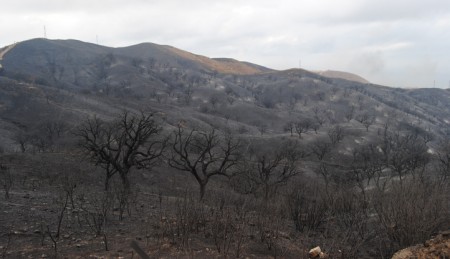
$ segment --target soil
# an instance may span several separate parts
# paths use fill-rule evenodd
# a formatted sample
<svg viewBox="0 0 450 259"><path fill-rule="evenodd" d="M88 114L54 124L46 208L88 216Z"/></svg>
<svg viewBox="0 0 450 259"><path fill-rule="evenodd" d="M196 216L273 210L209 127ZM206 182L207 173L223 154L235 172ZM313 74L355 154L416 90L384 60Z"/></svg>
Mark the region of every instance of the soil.
<svg viewBox="0 0 450 259"><path fill-rule="evenodd" d="M393 259L441 259L450 258L450 231L445 231L435 237L435 238L428 240L422 244L407 248L401 250L394 254Z"/></svg>

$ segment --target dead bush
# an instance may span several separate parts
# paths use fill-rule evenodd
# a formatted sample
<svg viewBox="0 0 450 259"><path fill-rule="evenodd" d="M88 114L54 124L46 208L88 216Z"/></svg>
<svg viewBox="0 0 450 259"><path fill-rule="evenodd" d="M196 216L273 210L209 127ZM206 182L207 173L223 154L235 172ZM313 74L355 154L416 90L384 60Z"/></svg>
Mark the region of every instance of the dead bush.
<svg viewBox="0 0 450 259"><path fill-rule="evenodd" d="M408 246L425 241L445 223L448 223L449 213L449 206L445 190L436 183L432 182L424 182L411 179L410 181L397 182L393 182L390 191L386 192L376 192L374 199L374 205L378 218L379 224L383 230L388 239L399 248Z"/></svg>

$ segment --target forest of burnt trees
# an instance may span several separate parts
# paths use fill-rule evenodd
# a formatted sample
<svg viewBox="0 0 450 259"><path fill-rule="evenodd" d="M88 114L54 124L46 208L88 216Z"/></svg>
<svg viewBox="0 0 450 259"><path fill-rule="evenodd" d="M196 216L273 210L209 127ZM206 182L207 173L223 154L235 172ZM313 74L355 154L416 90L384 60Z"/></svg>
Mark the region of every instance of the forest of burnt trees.
<svg viewBox="0 0 450 259"><path fill-rule="evenodd" d="M449 227L450 142L441 141L440 146L431 152L427 144L434 138L428 132L412 126L392 127L388 121L377 131L376 138L345 153L339 152L339 143L352 135L339 124L329 127L325 135L308 142L304 141L301 134L314 129L307 120L286 125L287 133L281 136L240 136L220 129L195 127L183 121L171 126L157 113L122 112L112 121L91 117L70 128L61 121L45 122L30 133L23 132L16 135L15 140L20 149L17 153L2 153L1 158L1 180L5 201L12 200L19 190L45 189L54 196L50 212L29 217L30 224L38 228L32 242L52 248L55 254L64 253L65 236L75 236L82 241L89 236L100 239L103 249L111 251L118 242L117 234L128 230L138 237L144 250L161 251L167 242L178 251L189 253L202 243L220 256L239 258L256 251L275 257L307 257L305 250L318 245L333 258L388 257L398 249L423 242L434 234ZM14 230L17 226L10 225L6 245L2 245L3 255L14 247ZM356 118L368 131L371 118ZM166 183L169 179L179 178L178 187ZM152 184L148 186L141 178L153 177Z"/></svg>
<svg viewBox="0 0 450 259"><path fill-rule="evenodd" d="M192 69L182 62L170 63L109 53L91 57L72 68L60 60L48 63L51 74L46 79L19 73L10 75L17 83L2 77L2 105L2 120L10 123L12 147L0 149L0 172L5 223L0 225L0 251L3 257L26 257L65 256L98 254L108 257L133 257L137 247L152 257L266 257L307 258L309 249L318 245L330 258L388 258L398 249L423 242L437 233L450 227L449 181L450 175L450 140L445 119L448 112L447 93L443 91L431 92L389 88L324 77L302 70L270 72L257 75L231 75ZM135 112L143 107L152 107L153 112ZM130 246L130 239L138 242Z"/></svg>

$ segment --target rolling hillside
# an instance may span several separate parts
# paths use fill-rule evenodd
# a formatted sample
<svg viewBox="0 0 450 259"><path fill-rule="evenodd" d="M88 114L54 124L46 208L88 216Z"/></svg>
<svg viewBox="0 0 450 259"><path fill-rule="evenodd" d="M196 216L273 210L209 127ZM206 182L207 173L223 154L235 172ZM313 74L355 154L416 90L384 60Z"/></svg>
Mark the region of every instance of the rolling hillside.
<svg viewBox="0 0 450 259"><path fill-rule="evenodd" d="M11 187L11 195L0 200L3 210L0 215L7 222L0 225L0 245L11 257L41 256L59 248L63 256L87 257L92 255L110 257L129 256L132 252L129 243L138 240L145 251L155 257L183 257L215 258L228 256L307 258L309 249L318 245L333 258L388 258L398 249L427 240L432 234L449 227L448 187L450 156L450 91L446 89L404 89L372 84L354 74L334 71L314 72L302 69L276 70L230 58L209 58L169 46L145 43L119 49L73 40L32 39L1 49L0 90L0 174L5 192ZM150 125L157 124L158 145L163 146L157 163L136 165L133 159L106 163L85 149L80 134L84 126L97 124L100 143L112 153L118 150L112 147L130 135L116 132L128 118L139 115L152 114ZM234 157L232 175L218 170L209 173L213 178L204 180L205 200L197 201L199 178L208 176L207 167L230 154L221 152L233 146L235 139L239 145L239 154ZM179 153L182 158L198 153L203 154L185 164L173 162ZM227 143L201 152L202 145L223 143ZM57 218L63 234L56 238L55 225ZM104 181L105 171L112 177L110 188ZM117 176L127 165L131 176ZM142 149L127 153L145 155Z"/></svg>
<svg viewBox="0 0 450 259"><path fill-rule="evenodd" d="M373 85L355 75L339 72L314 73L298 69L277 71L252 64L231 59L213 59L189 53L172 47L147 43L121 48L111 48L73 40L56 40L36 39L16 44L3 58L2 80L8 85L17 85L18 91L7 91L5 84L2 88L3 120L19 120L26 117L11 115L10 111L18 112L27 108L12 100L23 98L26 105L37 105L30 111L39 111L41 107L63 113L70 111L75 117L107 110L115 110L129 107L135 109L142 104L169 113L177 113L177 117L191 117L219 127L224 127L226 122L236 132L244 127L250 132L257 133L259 127L265 127L270 134L285 134L282 127L290 121L321 116L328 124L340 123L351 128L363 127L354 120L368 112L375 118L374 127L381 127L388 120L397 125L405 123L422 127L441 137L446 136L446 129L450 120L449 91L442 89L402 89ZM41 96L47 95L46 100L39 100L36 95L39 91ZM344 119L351 111L353 119Z"/></svg>

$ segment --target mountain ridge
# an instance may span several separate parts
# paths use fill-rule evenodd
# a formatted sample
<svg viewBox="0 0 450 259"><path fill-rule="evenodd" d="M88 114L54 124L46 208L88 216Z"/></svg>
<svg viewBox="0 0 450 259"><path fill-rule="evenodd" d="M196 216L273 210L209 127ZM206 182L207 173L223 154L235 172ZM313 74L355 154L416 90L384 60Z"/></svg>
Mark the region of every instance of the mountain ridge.
<svg viewBox="0 0 450 259"><path fill-rule="evenodd" d="M152 58L169 60L178 59L177 63L184 62L194 64L204 69L211 70L220 73L243 75L257 74L275 71L280 71L245 61L240 61L233 58L212 58L182 50L178 48L168 45L163 45L147 42L137 44L123 47L110 47L73 39L63 40L50 40L43 38L36 38L19 42L12 45L6 46L3 48L10 48L5 53L13 49L17 46L26 45L36 43L40 45L45 42L49 44L78 51L88 52L94 54L116 53L136 58ZM309 71L326 77L346 79L347 80L368 83L367 80L355 74L347 72L326 70L328 71Z"/></svg>
<svg viewBox="0 0 450 259"><path fill-rule="evenodd" d="M362 77L356 74L348 72L332 70L327 70L323 71L314 71L320 75L332 78L338 78L347 80L352 81L354 81L367 84L367 83L371 83L369 81Z"/></svg>

